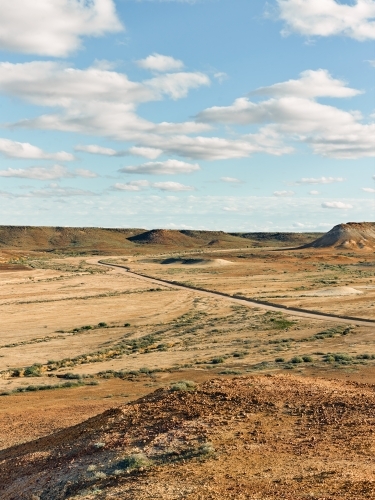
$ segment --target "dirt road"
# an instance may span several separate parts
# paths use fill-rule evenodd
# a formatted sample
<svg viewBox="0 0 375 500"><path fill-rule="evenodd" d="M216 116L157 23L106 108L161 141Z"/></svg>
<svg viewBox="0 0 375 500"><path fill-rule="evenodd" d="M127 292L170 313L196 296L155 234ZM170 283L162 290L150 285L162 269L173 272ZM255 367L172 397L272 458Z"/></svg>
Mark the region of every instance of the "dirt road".
<svg viewBox="0 0 375 500"><path fill-rule="evenodd" d="M216 292L193 287L188 285L175 283L170 281L156 278L137 273L128 267L115 264L106 263L100 259L87 259L87 263L115 268L122 273L126 273L135 278L155 284L170 287L176 289L184 290L188 289L194 291L198 294L222 299L246 306L250 307L254 307L271 311L284 311L293 316L325 321L330 320L336 323L353 324L353 322L359 326L364 326L375 327L375 320L367 320L362 318L338 316L331 314L312 311L296 308L292 308L274 303L264 302L252 299L241 298L233 296L220 292Z"/></svg>

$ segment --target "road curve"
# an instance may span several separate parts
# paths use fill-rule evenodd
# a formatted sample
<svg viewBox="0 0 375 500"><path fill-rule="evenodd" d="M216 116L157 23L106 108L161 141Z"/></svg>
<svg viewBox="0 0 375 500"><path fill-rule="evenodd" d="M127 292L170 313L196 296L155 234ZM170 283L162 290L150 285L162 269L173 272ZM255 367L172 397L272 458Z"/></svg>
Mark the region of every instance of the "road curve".
<svg viewBox="0 0 375 500"><path fill-rule="evenodd" d="M170 281L142 274L132 271L129 267L111 263L107 263L99 259L89 259L89 263L118 269L122 272L130 274L136 278L151 283L170 287L176 289L193 291L200 295L202 295L219 298L245 306L273 311L283 311L293 316L318 320L332 321L336 323L350 324L354 323L359 326L375 327L375 320L364 319L356 317L342 316L316 311L312 311L299 308L294 308L274 303L259 301L255 299L241 298L220 292L200 288Z"/></svg>

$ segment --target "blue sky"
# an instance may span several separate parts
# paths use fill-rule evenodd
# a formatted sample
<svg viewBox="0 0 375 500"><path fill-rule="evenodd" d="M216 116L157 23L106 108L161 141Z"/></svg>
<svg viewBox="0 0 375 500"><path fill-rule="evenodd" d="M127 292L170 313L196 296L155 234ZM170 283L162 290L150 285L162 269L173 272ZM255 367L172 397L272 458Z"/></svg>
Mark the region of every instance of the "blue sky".
<svg viewBox="0 0 375 500"><path fill-rule="evenodd" d="M0 7L0 224L219 229L230 231L323 231L340 222L375 220L375 0L336 1L332 0L199 0L195 1L161 0L2 0Z"/></svg>

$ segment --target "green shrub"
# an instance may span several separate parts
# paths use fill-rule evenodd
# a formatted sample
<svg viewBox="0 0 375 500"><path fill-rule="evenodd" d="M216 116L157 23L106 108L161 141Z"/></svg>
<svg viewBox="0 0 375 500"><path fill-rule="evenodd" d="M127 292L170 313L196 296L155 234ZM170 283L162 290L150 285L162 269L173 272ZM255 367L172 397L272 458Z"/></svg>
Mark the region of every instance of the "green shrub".
<svg viewBox="0 0 375 500"><path fill-rule="evenodd" d="M310 356L304 356L302 357L303 361L308 363L313 362L313 358Z"/></svg>
<svg viewBox="0 0 375 500"><path fill-rule="evenodd" d="M184 381L180 381L173 384L170 388L171 391L191 391L195 390L196 386L196 384L194 381L182 380Z"/></svg>
<svg viewBox="0 0 375 500"><path fill-rule="evenodd" d="M303 362L303 358L299 356L296 356L291 359L291 363L296 364L302 363Z"/></svg>
<svg viewBox="0 0 375 500"><path fill-rule="evenodd" d="M108 326L107 323L103 322L99 322L101 323L98 323L98 327L103 328L107 327Z"/></svg>
<svg viewBox="0 0 375 500"><path fill-rule="evenodd" d="M281 363L285 362L285 358L279 357L275 359L276 364L277 363Z"/></svg>
<svg viewBox="0 0 375 500"><path fill-rule="evenodd" d="M223 361L225 361L223 357L216 357L211 360L212 365L213 364L220 364L225 362Z"/></svg>
<svg viewBox="0 0 375 500"><path fill-rule="evenodd" d="M40 364L35 364L31 366L26 368L24 372L24 375L27 377L39 377L43 374L41 373L42 369L42 365Z"/></svg>
<svg viewBox="0 0 375 500"><path fill-rule="evenodd" d="M149 467L153 464L144 454L133 454L125 457L116 464L116 470L120 470L133 471Z"/></svg>

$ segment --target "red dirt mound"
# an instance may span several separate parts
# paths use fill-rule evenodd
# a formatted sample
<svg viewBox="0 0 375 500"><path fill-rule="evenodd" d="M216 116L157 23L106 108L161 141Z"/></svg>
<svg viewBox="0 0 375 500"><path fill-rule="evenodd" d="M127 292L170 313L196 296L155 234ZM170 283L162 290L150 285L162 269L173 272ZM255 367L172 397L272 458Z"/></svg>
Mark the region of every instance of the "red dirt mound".
<svg viewBox="0 0 375 500"><path fill-rule="evenodd" d="M147 397L101 414L78 425L32 442L0 451L0 499L5 500L56 500L65 499L178 500L268 499L299 500L310 498L325 500L375 499L374 462L375 387L371 385L282 376L250 376L228 380L214 379L195 388L186 382L180 382L169 390L159 390Z"/></svg>
<svg viewBox="0 0 375 500"><path fill-rule="evenodd" d="M344 224L340 224L336 226L320 238L300 248L331 248L357 250L357 249L366 250L371 250L375 249L375 223L366 222L360 223L355 223L352 222Z"/></svg>

